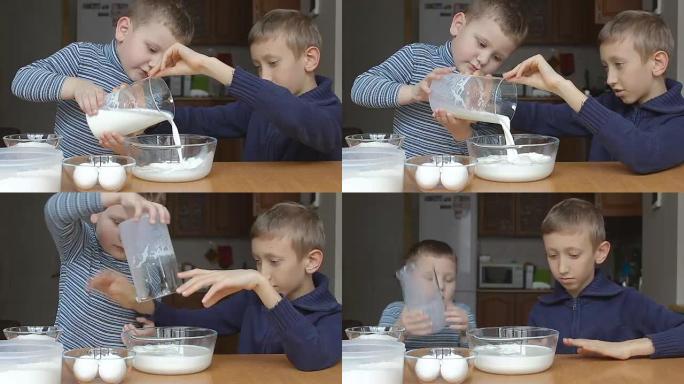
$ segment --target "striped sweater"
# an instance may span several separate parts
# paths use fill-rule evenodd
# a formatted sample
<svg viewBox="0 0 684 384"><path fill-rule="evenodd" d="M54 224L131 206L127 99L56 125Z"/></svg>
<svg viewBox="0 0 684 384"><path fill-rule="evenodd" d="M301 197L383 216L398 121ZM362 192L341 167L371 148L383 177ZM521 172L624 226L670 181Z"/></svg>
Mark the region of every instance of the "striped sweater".
<svg viewBox="0 0 684 384"><path fill-rule="evenodd" d="M433 154L468 154L465 141L456 141L451 135L433 116L429 103L423 102L402 106L398 104L398 96L401 86L417 84L435 69L455 66L451 51L451 40L444 45L439 46L417 43L405 46L382 63L357 77L352 88L352 99L354 103L371 108L395 108L395 115L393 124L394 132L405 137L403 146L408 157ZM500 126L480 123L473 126L475 136L494 134L502 134Z"/></svg>
<svg viewBox="0 0 684 384"><path fill-rule="evenodd" d="M90 215L104 210L99 193L59 193L49 199L44 209L46 223L59 252L60 262L59 297L56 322L63 330L60 340L67 349L87 347L122 346L120 335L124 325L135 321L136 313L122 308L104 296L94 291L87 291L88 280L102 270L114 270L130 277L130 272L127 262L116 260L102 249L96 236L95 227L90 221Z"/></svg>
<svg viewBox="0 0 684 384"><path fill-rule="evenodd" d="M467 347L467 341L465 338L461 339L461 335L465 336L464 332L453 330L445 327L444 329L434 334L422 336L406 336L404 342L407 350L422 348L447 347ZM399 318L404 307L404 302L392 302L384 309L379 322L379 326L387 327L394 326ZM469 307L462 303L458 303L454 302L455 305L468 313L468 329L476 327L475 317Z"/></svg>
<svg viewBox="0 0 684 384"><path fill-rule="evenodd" d="M73 43L47 58L39 60L18 70L12 84L12 93L22 99L35 102L57 102L57 109L54 132L62 136L61 147L65 157L90 154L94 155L111 154L111 151L100 146L97 139L92 133L87 125L85 113L81 110L75 100L61 100L60 96L63 84L68 77L76 77L88 80L103 88L105 92L111 92L113 88L125 83L129 84L133 82L125 72L116 52L116 40L109 44L79 43Z"/></svg>

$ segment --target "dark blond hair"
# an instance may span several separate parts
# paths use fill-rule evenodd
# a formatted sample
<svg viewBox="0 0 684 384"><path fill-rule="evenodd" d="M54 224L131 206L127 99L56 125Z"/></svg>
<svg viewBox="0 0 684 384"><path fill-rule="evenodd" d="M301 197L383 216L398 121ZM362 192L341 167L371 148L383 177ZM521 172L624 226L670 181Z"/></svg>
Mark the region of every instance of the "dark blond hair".
<svg viewBox="0 0 684 384"><path fill-rule="evenodd" d="M134 22L134 27L137 25L143 25L151 21L158 21L168 28L177 40L187 45L191 43L194 33L194 24L192 19L181 0L136 0L131 6L127 14Z"/></svg>
<svg viewBox="0 0 684 384"><path fill-rule="evenodd" d="M620 13L613 19L608 22L601 30L598 37L599 45L620 41L628 36L634 40L634 48L640 55L643 62L646 62L651 55L659 51L663 51L671 56L674 49L674 39L671 31L661 17L655 14L646 11L628 10Z"/></svg>
<svg viewBox="0 0 684 384"><path fill-rule="evenodd" d="M468 20L473 20L485 18L490 18L497 22L503 33L514 41L518 45L522 43L527 36L528 30L528 23L524 15L519 1L511 0L475 0L467 9L465 13Z"/></svg>
<svg viewBox="0 0 684 384"><path fill-rule="evenodd" d="M290 239L296 254L301 258L313 250L317 250L324 251L325 243L325 233L322 221L314 210L298 203L290 202L286 202L277 204L267 211L259 215L252 226L250 235L252 239L260 237L286 237Z"/></svg>
<svg viewBox="0 0 684 384"><path fill-rule="evenodd" d="M413 245L403 259L407 263L414 261L420 257L428 254L435 257L444 257L452 259L457 264L457 258L451 247L446 243L441 241L426 239L428 240L423 240Z"/></svg>
<svg viewBox="0 0 684 384"><path fill-rule="evenodd" d="M541 229L542 235L554 233L579 230L588 232L592 244L596 249L606 238L605 232L604 219L599 209L595 206L587 201L575 198L571 198L562 201L551 208L544 219L541 225Z"/></svg>
<svg viewBox="0 0 684 384"><path fill-rule="evenodd" d="M252 27L248 36L248 42L250 46L256 42L281 36L285 38L286 44L291 51L298 57L302 55L309 47L316 47L320 49L322 46L322 37L318 28L310 17L303 14L296 10L275 9L269 12L265 15Z"/></svg>

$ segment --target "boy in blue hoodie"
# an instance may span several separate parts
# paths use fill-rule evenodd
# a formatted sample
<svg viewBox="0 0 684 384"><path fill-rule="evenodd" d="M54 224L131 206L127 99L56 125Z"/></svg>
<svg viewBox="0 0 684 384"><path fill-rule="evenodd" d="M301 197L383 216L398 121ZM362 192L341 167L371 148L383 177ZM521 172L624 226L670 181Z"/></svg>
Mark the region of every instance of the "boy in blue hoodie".
<svg viewBox="0 0 684 384"><path fill-rule="evenodd" d="M674 41L671 31L659 16L643 11L624 11L606 24L599 34L600 52L602 63L607 72L607 84L613 91L594 98L585 95L568 80L557 74L540 54L528 59L503 76L510 81L553 92L565 100L566 104L554 105L520 102L512 122L512 128L546 135L591 136L592 140L589 161L620 161L637 173L643 174L661 171L684 163L684 151L680 148L684 140L684 101L681 82L665 78L670 56L674 51Z"/></svg>
<svg viewBox="0 0 684 384"><path fill-rule="evenodd" d="M231 138L245 137L243 161L320 161L341 160L342 113L341 103L332 90L332 80L315 74L319 64L322 39L319 30L310 18L294 10L272 10L253 26L249 35L250 54L259 74L259 78L240 68L233 68L216 59L200 54L181 44L174 45L166 52L160 64L150 74L159 77L166 76L200 74L212 77L228 87L229 93L238 101L222 106L203 108L178 108L173 119L182 133L194 133L216 137ZM124 152L124 138L116 134L106 134L102 140L105 147L113 148L117 152ZM161 124L153 133L169 132L169 124Z"/></svg>
<svg viewBox="0 0 684 384"><path fill-rule="evenodd" d="M341 359L341 306L329 291L327 277L318 271L322 263L325 238L323 224L315 212L299 204L282 202L259 216L251 228L252 251L258 270L209 271L200 269L179 273L179 278L188 279L177 291L185 297L204 287L210 287L202 301L206 309L192 310L173 308L160 302L136 303L134 287L124 276L113 272L105 272L91 280L91 286L107 295L122 306L150 316L156 326L195 326L213 329L223 335L240 333L239 353L248 354L260 353L285 354L296 368L305 371L321 370L333 366ZM138 321L146 325L153 325L148 319L139 317ZM133 329L133 325L126 325L125 330Z"/></svg>
<svg viewBox="0 0 684 384"><path fill-rule="evenodd" d="M555 329L560 333L556 352L564 354L576 352L583 355L596 355L624 359L636 356L665 357L684 356L684 315L674 313L631 288L623 288L610 280L595 267L604 262L609 254L610 243L606 241L603 217L594 205L579 199L567 199L554 206L543 220L541 229L549 266L557 282L553 293L541 297L530 313L529 325Z"/></svg>

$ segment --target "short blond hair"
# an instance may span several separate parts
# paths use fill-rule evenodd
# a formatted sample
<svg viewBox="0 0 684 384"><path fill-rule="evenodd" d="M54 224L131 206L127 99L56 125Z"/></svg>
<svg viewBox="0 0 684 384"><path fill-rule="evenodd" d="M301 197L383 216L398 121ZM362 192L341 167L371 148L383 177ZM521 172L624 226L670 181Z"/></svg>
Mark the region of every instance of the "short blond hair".
<svg viewBox="0 0 684 384"><path fill-rule="evenodd" d="M311 17L307 16L296 10L276 9L269 12L260 19L251 29L248 36L248 42L250 46L256 42L279 37L284 37L288 47L298 58L310 47L322 48L322 37L318 28Z"/></svg>
<svg viewBox="0 0 684 384"><path fill-rule="evenodd" d="M303 257L313 250L318 250L324 252L326 238L323 223L316 212L312 209L301 204L293 202L285 202L277 204L265 212L259 215L252 226L250 236L252 239L260 237L286 237L291 240L293 249L299 258Z"/></svg>
<svg viewBox="0 0 684 384"><path fill-rule="evenodd" d="M542 235L547 235L553 233L572 231L587 231L589 235L591 244L596 248L606 239L604 219L599 209L594 205L584 200L574 198L570 198L562 201L551 208L545 217L541 225L541 231Z"/></svg>
<svg viewBox="0 0 684 384"><path fill-rule="evenodd" d="M599 45L620 41L629 35L634 41L634 48L640 55L643 62L647 61L650 56L659 51L663 51L671 56L674 50L674 39L671 31L664 21L661 17L651 12L634 10L628 10L620 13L613 19L608 22L601 30L598 36Z"/></svg>
<svg viewBox="0 0 684 384"><path fill-rule="evenodd" d="M134 26L139 25L143 25L152 21L158 21L170 30L173 36L179 41L187 45L191 43L194 35L194 23L182 0L135 0L131 6L127 14L134 22Z"/></svg>
<svg viewBox="0 0 684 384"><path fill-rule="evenodd" d="M511 0L475 0L467 9L465 13L469 20L473 20L485 18L490 18L498 23L503 33L512 39L518 46L524 41L528 33L528 23L523 12L519 1Z"/></svg>
<svg viewBox="0 0 684 384"><path fill-rule="evenodd" d="M428 240L423 240L413 245L404 258L405 263L416 261L419 257L427 255L438 257L443 257L451 259L457 264L457 257L450 245L444 242L436 240L426 239Z"/></svg>

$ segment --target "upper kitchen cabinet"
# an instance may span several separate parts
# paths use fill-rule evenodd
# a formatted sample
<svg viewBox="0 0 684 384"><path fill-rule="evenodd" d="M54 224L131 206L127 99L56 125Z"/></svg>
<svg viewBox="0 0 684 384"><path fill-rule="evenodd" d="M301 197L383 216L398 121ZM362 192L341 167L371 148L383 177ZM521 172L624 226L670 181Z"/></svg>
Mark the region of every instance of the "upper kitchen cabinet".
<svg viewBox="0 0 684 384"><path fill-rule="evenodd" d="M590 38L589 30L593 23L594 7L593 0L579 0L575 1L563 0L522 0L523 8L529 24L529 32L524 44L584 44L589 42Z"/></svg>
<svg viewBox="0 0 684 384"><path fill-rule="evenodd" d="M631 194L617 193L603 193L596 195L595 203L605 217L633 217L642 216L642 194L635 193Z"/></svg>
<svg viewBox="0 0 684 384"><path fill-rule="evenodd" d="M300 0L183 0L191 15L195 24L196 33L191 45L219 45L246 46L249 32L253 24L270 10L281 8L288 9L300 9Z"/></svg>
<svg viewBox="0 0 684 384"><path fill-rule="evenodd" d="M642 9L642 0L595 0L595 24L604 24L621 12L627 10L637 9L636 10Z"/></svg>
<svg viewBox="0 0 684 384"><path fill-rule="evenodd" d="M265 15L269 11L275 9L292 9L301 10L301 0L253 0L253 7L252 9L254 21L255 22Z"/></svg>

